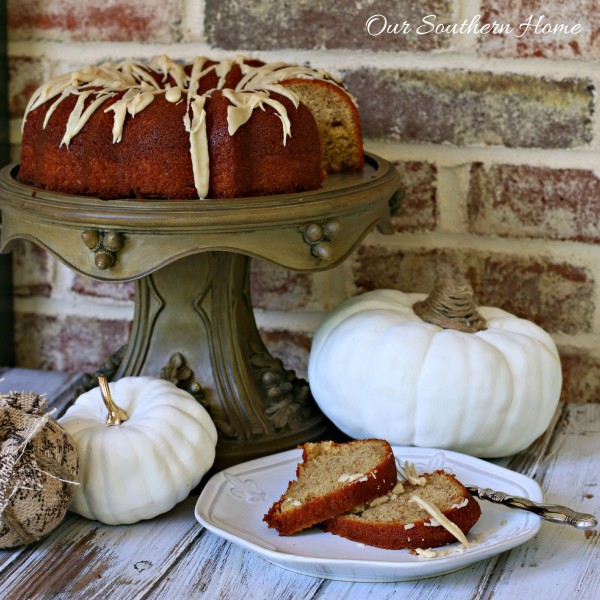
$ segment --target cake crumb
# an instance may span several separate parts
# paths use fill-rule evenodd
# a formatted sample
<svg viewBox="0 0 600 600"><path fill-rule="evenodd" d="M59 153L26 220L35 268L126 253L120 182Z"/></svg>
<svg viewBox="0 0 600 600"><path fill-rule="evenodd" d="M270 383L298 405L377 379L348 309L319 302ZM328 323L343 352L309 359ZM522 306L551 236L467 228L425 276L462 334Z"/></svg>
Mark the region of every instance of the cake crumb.
<svg viewBox="0 0 600 600"><path fill-rule="evenodd" d="M414 464L407 461L405 461L404 467L404 471L406 475L406 480L412 485L418 486L422 487L426 485L426 478L422 476L420 478L418 475Z"/></svg>
<svg viewBox="0 0 600 600"><path fill-rule="evenodd" d="M351 474L347 473L343 473L338 479L338 483L350 483L356 481L367 481L368 478L362 473L355 473Z"/></svg>
<svg viewBox="0 0 600 600"><path fill-rule="evenodd" d="M404 487L401 482L399 482L392 488L391 493L395 496L396 496L404 492Z"/></svg>
<svg viewBox="0 0 600 600"><path fill-rule="evenodd" d="M483 542L485 537L484 533L479 533L472 535L472 545L477 544L479 544Z"/></svg>
<svg viewBox="0 0 600 600"><path fill-rule="evenodd" d="M430 518L430 520L423 523L424 526L435 527L440 526L440 523L433 518Z"/></svg>
<svg viewBox="0 0 600 600"><path fill-rule="evenodd" d="M420 556L422 556L426 558L433 558L437 557L437 552L433 550L430 548L426 549L418 548L416 550L416 554Z"/></svg>
<svg viewBox="0 0 600 600"><path fill-rule="evenodd" d="M302 504L302 502L296 499L291 498L287 498L285 501L285 502L290 504L293 506L301 506Z"/></svg>
<svg viewBox="0 0 600 600"><path fill-rule="evenodd" d="M369 507L375 507L386 503L389 502L390 498L389 496L385 495L374 499L370 502L368 504Z"/></svg>

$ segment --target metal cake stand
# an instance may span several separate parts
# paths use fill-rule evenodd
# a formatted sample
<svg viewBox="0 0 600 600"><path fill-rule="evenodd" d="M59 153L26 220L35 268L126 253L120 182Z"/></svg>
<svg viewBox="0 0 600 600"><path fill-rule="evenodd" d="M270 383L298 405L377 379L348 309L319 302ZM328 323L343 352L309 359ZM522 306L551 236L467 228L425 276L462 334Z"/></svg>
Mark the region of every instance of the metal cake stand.
<svg viewBox="0 0 600 600"><path fill-rule="evenodd" d="M249 273L252 256L295 271L322 271L342 263L371 229L390 230L389 219L395 211L400 176L389 162L374 155L367 155L364 171L329 176L319 191L263 197L211 201L105 200L49 192L18 182L18 164L5 167L0 173L0 207L2 211L1 252L8 252L18 238L30 240L47 250L72 269L95 280L120 282L135 280L135 312L129 344L113 357L112 380L136 374L167 378L194 395L206 407L220 432L215 466L219 468L328 436L331 426L312 399L307 382L298 378L267 351L257 329L250 296Z"/></svg>

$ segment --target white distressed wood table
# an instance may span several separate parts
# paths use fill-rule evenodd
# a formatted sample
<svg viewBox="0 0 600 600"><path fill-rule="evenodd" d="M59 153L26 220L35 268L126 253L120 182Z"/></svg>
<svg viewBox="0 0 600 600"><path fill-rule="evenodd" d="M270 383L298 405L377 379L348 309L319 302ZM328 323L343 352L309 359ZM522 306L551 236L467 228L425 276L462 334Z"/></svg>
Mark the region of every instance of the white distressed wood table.
<svg viewBox="0 0 600 600"><path fill-rule="evenodd" d="M99 598L112 600L212 598L219 599L326 599L357 598L481 599L508 600L524 597L547 600L597 600L600 596L600 537L598 528L585 531L545 522L536 536L521 546L451 574L412 582L384 583L352 583L314 578L281 569L205 530L194 518L195 496L191 496L170 512L155 519L128 526L106 526L69 513L60 527L38 543L12 550L0 550L0 598L8 600L57 598L70 600ZM561 405L546 435L525 451L502 463L512 469L534 478L543 489L545 502L562 504L600 516L600 404L565 403ZM1 373L0 392L16 388L46 392L60 415L79 382L61 373L11 369Z"/></svg>

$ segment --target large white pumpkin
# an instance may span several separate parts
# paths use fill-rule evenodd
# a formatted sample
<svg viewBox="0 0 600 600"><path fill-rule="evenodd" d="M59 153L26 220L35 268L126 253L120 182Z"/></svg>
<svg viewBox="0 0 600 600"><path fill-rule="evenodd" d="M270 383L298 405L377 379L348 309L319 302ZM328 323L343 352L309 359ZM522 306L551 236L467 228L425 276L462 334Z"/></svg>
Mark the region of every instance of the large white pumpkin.
<svg viewBox="0 0 600 600"><path fill-rule="evenodd" d="M353 438L377 437L387 439L391 444L443 448L483 457L497 457L513 454L527 447L548 427L559 401L562 379L559 355L551 337L537 325L495 307L478 307L479 314L487 321L487 328L475 333L467 333L424 322L413 310L414 303L425 300L424 294L408 294L393 290L376 290L350 299L326 316L315 333L309 358L308 377L312 394L325 415L340 429Z"/></svg>
<svg viewBox="0 0 600 600"><path fill-rule="evenodd" d="M187 392L164 380L150 377L126 377L108 384L113 403L125 411L127 419L111 426L107 426L107 409L99 386L81 395L59 421L75 440L80 452L80 484L69 509L87 518L98 520L107 524L127 524L154 517L169 510L188 495L214 463L217 431L207 411Z"/></svg>

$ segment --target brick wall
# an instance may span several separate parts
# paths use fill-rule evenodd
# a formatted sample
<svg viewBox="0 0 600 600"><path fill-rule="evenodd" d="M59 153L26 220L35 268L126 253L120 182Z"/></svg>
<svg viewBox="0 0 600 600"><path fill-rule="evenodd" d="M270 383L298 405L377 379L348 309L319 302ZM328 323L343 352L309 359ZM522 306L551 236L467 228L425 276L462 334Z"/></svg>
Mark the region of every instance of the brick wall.
<svg viewBox="0 0 600 600"><path fill-rule="evenodd" d="M312 333L322 313L353 294L380 287L425 292L439 274L462 274L470 280L481 303L499 306L542 325L554 336L564 361L564 400L600 401L600 247L600 128L596 89L600 82L600 12L597 0L539 2L535 0L354 0L301 0L285 4L271 0L151 0L145 1L9 0L9 35L11 136L15 161L18 157L20 119L29 94L47 77L106 59L151 57L164 52L183 60L202 53L220 58L239 52L273 60L304 62L338 73L359 100L367 148L395 162L402 176L405 214L395 218L395 236L372 234L341 267L311 275L290 272L258 262L254 263L252 289L258 323L271 350L304 375ZM23 366L90 371L126 341L133 308L132 284L97 284L79 277L30 244L22 243L14 253L18 363ZM430 28L458 26L465 21L496 31L443 33ZM569 33L553 34L544 26L579 26Z"/></svg>

